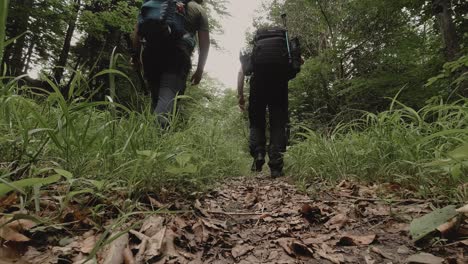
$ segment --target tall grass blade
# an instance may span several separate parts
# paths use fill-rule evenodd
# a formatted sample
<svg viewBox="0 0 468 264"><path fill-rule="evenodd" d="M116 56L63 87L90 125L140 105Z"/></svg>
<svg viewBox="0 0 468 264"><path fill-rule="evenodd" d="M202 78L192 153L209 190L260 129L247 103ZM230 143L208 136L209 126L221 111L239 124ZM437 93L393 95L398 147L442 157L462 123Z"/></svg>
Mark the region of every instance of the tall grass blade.
<svg viewBox="0 0 468 264"><path fill-rule="evenodd" d="M5 33L7 20L8 8L8 0L0 0L0 65L4 64L3 63L3 55L4 51L6 34Z"/></svg>

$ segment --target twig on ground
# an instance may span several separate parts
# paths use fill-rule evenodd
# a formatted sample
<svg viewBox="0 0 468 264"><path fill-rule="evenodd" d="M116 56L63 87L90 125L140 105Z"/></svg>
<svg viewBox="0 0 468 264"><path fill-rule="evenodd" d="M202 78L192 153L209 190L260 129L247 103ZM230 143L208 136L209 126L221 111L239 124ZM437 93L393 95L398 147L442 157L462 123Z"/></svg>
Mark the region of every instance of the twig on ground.
<svg viewBox="0 0 468 264"><path fill-rule="evenodd" d="M266 213L256 213L240 212L231 212L215 211L207 211L207 213L217 214L232 215L248 215L246 216L251 215L263 215Z"/></svg>

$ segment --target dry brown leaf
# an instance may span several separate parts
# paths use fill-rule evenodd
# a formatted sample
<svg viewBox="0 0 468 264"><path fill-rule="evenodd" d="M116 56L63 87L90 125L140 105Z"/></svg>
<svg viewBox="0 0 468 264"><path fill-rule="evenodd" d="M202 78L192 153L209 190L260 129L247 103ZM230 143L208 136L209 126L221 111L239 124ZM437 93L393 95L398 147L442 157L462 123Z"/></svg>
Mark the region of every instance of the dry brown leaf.
<svg viewBox="0 0 468 264"><path fill-rule="evenodd" d="M464 214L468 214L468 204L458 209L455 210L458 212Z"/></svg>
<svg viewBox="0 0 468 264"><path fill-rule="evenodd" d="M318 248L317 247L316 252L321 258L326 259L336 264L344 263L345 261L344 256L341 254L336 254L334 250L327 245L328 244L323 243L320 248Z"/></svg>
<svg viewBox="0 0 468 264"><path fill-rule="evenodd" d="M13 229L7 226L2 226L4 227L0 228L0 238L2 238L7 241L20 242L26 242L30 241L30 238L27 237Z"/></svg>
<svg viewBox="0 0 468 264"><path fill-rule="evenodd" d="M0 207L4 207L3 208L11 206L17 204L18 196L16 192L12 192L11 194L6 197L0 198Z"/></svg>
<svg viewBox="0 0 468 264"><path fill-rule="evenodd" d="M231 253L234 258L237 258L242 256L253 250L254 248L253 246L245 245L247 244L243 244L241 245L236 245L233 249L232 247Z"/></svg>
<svg viewBox="0 0 468 264"><path fill-rule="evenodd" d="M165 208L166 206L150 196L148 196L148 200L150 201L151 206L153 206L155 208L162 209L160 208Z"/></svg>
<svg viewBox="0 0 468 264"><path fill-rule="evenodd" d="M364 257L364 259L366 263L367 264L374 264L376 263L376 259L375 261L371 256L367 255Z"/></svg>
<svg viewBox="0 0 468 264"><path fill-rule="evenodd" d="M90 254L88 253L92 252L92 251L96 244L97 240L98 239L94 236L91 236L87 238L81 243L81 246L80 251L85 254Z"/></svg>
<svg viewBox="0 0 468 264"><path fill-rule="evenodd" d="M301 256L312 257L314 253L314 251L305 245L296 241L295 241L291 243L290 247L293 251L296 256Z"/></svg>
<svg viewBox="0 0 468 264"><path fill-rule="evenodd" d="M277 239L275 242L283 248L288 255L293 256L294 256L294 253L290 246L294 240L293 238L279 238L281 239Z"/></svg>
<svg viewBox="0 0 468 264"><path fill-rule="evenodd" d="M342 236L338 242L337 243L338 246L357 246L368 245L372 244L375 240L377 236L374 234L370 235L362 236L346 235Z"/></svg>
<svg viewBox="0 0 468 264"><path fill-rule="evenodd" d="M340 213L331 218L330 220L325 223L325 226L329 229L334 229L338 230L342 228L345 224L349 222L349 219L347 215L346 214L342 214Z"/></svg>
<svg viewBox="0 0 468 264"><path fill-rule="evenodd" d="M468 239L466 239L459 242L463 244L467 246L468 246Z"/></svg>
<svg viewBox="0 0 468 264"><path fill-rule="evenodd" d="M124 255L123 253L125 249L128 245L129 235L127 232L116 239L111 243L105 259L102 264L119 264L123 263L124 259Z"/></svg>
<svg viewBox="0 0 468 264"><path fill-rule="evenodd" d="M386 259L392 260L395 259L391 255L384 252L379 248L375 247L371 247L370 250L371 251L381 256Z"/></svg>
<svg viewBox="0 0 468 264"><path fill-rule="evenodd" d="M196 241L199 243L207 242L211 234L207 229L201 220L200 220L192 227L193 233L194 231Z"/></svg>
<svg viewBox="0 0 468 264"><path fill-rule="evenodd" d="M55 255L49 252L39 252L36 248L30 247L28 247L28 249L25 254L24 253L21 259L21 260L25 261L28 263L33 263L50 264L54 264L58 263L58 257Z"/></svg>
<svg viewBox="0 0 468 264"><path fill-rule="evenodd" d="M5 226L7 226L19 232L22 231L26 231L31 229L38 225L34 222L30 220L24 219L20 219L9 223Z"/></svg>
<svg viewBox="0 0 468 264"><path fill-rule="evenodd" d="M431 254L427 253L418 253L420 254L413 255L409 257L406 261L406 263L411 264L443 264L444 260L443 258L437 257Z"/></svg>
<svg viewBox="0 0 468 264"><path fill-rule="evenodd" d="M447 222L439 226L437 229L440 233L442 236L446 236L450 233L452 233L457 226L459 222L459 218L457 217L455 217L453 218Z"/></svg>
<svg viewBox="0 0 468 264"><path fill-rule="evenodd" d="M194 204L194 208L198 210L202 215L202 216L206 217L210 217L210 216L202 207L202 206L201 202L197 199Z"/></svg>
<svg viewBox="0 0 468 264"><path fill-rule="evenodd" d="M256 204L258 201L258 197L256 193L253 192L248 194L247 195L245 198L245 202L244 204L246 208L249 208Z"/></svg>
<svg viewBox="0 0 468 264"><path fill-rule="evenodd" d="M145 220L140 230L140 233L142 233L149 237L151 237L158 233L163 227L164 225L164 218L160 216L152 216Z"/></svg>
<svg viewBox="0 0 468 264"><path fill-rule="evenodd" d="M150 262L150 260L161 255L162 253L162 247L166 232L166 227L163 227L158 233L151 237L148 241L147 248L144 254L145 258L146 261Z"/></svg>
<svg viewBox="0 0 468 264"><path fill-rule="evenodd" d="M321 210L319 207L308 205L310 204L304 204L301 208L300 212L304 218L308 220L311 223L320 223L322 218Z"/></svg>
<svg viewBox="0 0 468 264"><path fill-rule="evenodd" d="M222 231L227 229L226 221L222 221L215 219L203 219L202 217L201 221L202 219L203 224L207 227L215 230Z"/></svg>

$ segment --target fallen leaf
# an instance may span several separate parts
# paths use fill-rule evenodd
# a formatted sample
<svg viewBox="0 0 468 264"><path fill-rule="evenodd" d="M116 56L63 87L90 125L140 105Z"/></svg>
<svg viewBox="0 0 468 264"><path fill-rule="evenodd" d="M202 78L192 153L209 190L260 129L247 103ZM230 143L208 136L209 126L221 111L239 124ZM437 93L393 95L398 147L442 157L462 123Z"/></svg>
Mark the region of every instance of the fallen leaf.
<svg viewBox="0 0 468 264"><path fill-rule="evenodd" d="M468 204L464 206L455 210L459 213L465 214L468 214Z"/></svg>
<svg viewBox="0 0 468 264"><path fill-rule="evenodd" d="M459 242L463 244L467 246L468 246L468 239L466 239Z"/></svg>
<svg viewBox="0 0 468 264"><path fill-rule="evenodd" d="M241 244L243 245L236 245L233 249L232 247L231 253L234 258L237 258L242 256L253 250L255 248L252 246L248 246L250 245Z"/></svg>
<svg viewBox="0 0 468 264"><path fill-rule="evenodd" d="M6 207L11 206L17 204L18 196L16 192L14 192L9 195L5 197L0 198L0 207Z"/></svg>
<svg viewBox="0 0 468 264"><path fill-rule="evenodd" d="M370 250L371 251L381 256L386 259L392 260L395 259L391 255L386 253L379 248L375 247L371 247Z"/></svg>
<svg viewBox="0 0 468 264"><path fill-rule="evenodd" d="M344 256L341 254L336 254L334 250L327 245L328 244L323 243L320 248L319 247L316 251L319 256L324 259L326 259L336 264L344 263L345 261Z"/></svg>
<svg viewBox="0 0 468 264"><path fill-rule="evenodd" d="M377 235L373 234L372 235L360 236L346 235L342 236L338 242L337 243L338 246L355 246L368 245L372 244L375 240Z"/></svg>
<svg viewBox="0 0 468 264"><path fill-rule="evenodd" d="M281 239L277 239L276 242L277 243L283 248L288 255L293 256L294 256L294 253L290 246L291 244L294 240L293 238L279 238Z"/></svg>
<svg viewBox="0 0 468 264"><path fill-rule="evenodd" d="M291 243L290 247L293 251L296 256L301 256L312 257L314 253L312 249L311 249L305 245L296 241L295 241Z"/></svg>
<svg viewBox="0 0 468 264"><path fill-rule="evenodd" d="M367 264L375 264L376 261L370 256L368 255L367 254L364 258L364 259L366 263Z"/></svg>
<svg viewBox="0 0 468 264"><path fill-rule="evenodd" d="M246 208L249 208L256 204L258 201L258 197L256 193L254 192L247 194L247 196L245 198L245 202L244 204Z"/></svg>
<svg viewBox="0 0 468 264"><path fill-rule="evenodd" d="M455 217L444 223L436 228L444 238L445 237L451 233L453 233L458 225L460 219L457 217Z"/></svg>
<svg viewBox="0 0 468 264"><path fill-rule="evenodd" d="M161 209L166 207L166 206L150 196L148 196L148 199L152 207L153 206L155 208Z"/></svg>
<svg viewBox="0 0 468 264"><path fill-rule="evenodd" d="M163 227L164 225L164 218L160 216L152 216L145 220L140 230L140 233L142 233L149 237L151 237L158 233Z"/></svg>
<svg viewBox="0 0 468 264"><path fill-rule="evenodd" d="M304 204L301 208L300 212L304 218L310 222L311 223L320 223L322 218L321 209L315 206L313 207L308 204Z"/></svg>
<svg viewBox="0 0 468 264"><path fill-rule="evenodd" d="M194 204L194 208L198 210L202 216L203 215L205 217L209 217L209 215L202 207L202 206L201 202L197 199Z"/></svg>
<svg viewBox="0 0 468 264"><path fill-rule="evenodd" d="M152 259L161 255L162 253L162 247L164 239L166 232L166 227L162 227L164 228L162 229L148 240L147 248L144 254L146 262L151 262Z"/></svg>
<svg viewBox="0 0 468 264"><path fill-rule="evenodd" d="M433 255L428 253L418 253L420 254L413 255L409 257L406 261L406 263L411 264L442 264L444 261L444 259Z"/></svg>
<svg viewBox="0 0 468 264"><path fill-rule="evenodd" d="M203 219L203 218L201 219L204 225L210 228L215 230L222 231L228 228L225 221L221 221L216 219Z"/></svg>
<svg viewBox="0 0 468 264"><path fill-rule="evenodd" d="M397 253L402 255L406 255L410 253L410 249L407 247L403 245L403 246L398 247L397 252Z"/></svg>
<svg viewBox="0 0 468 264"><path fill-rule="evenodd" d="M324 224L329 229L334 229L338 230L342 228L345 224L349 222L349 219L346 214L337 214Z"/></svg>
<svg viewBox="0 0 468 264"><path fill-rule="evenodd" d="M113 241L110 245L105 260L101 263L106 264L118 264L123 263L124 259L124 255L123 253L125 249L128 245L129 235L128 233L125 233Z"/></svg>
<svg viewBox="0 0 468 264"><path fill-rule="evenodd" d="M441 209L438 209L420 218L418 218L412 221L410 227L410 232L411 236L415 242L417 242L428 237L432 235L437 228L453 218L458 214L454 206L448 206Z"/></svg>
<svg viewBox="0 0 468 264"><path fill-rule="evenodd" d="M7 226L3 226L0 230L0 237L7 241L20 242L25 242L30 241L30 239L22 234L11 228Z"/></svg>
<svg viewBox="0 0 468 264"><path fill-rule="evenodd" d="M87 238L81 243L81 247L80 251L85 254L87 254L91 253L95 246L97 241L97 239L95 236L91 236Z"/></svg>
<svg viewBox="0 0 468 264"><path fill-rule="evenodd" d="M50 252L39 252L36 248L30 247L28 247L28 249L21 259L22 261L26 261L28 263L33 263L50 264L54 264L58 263L58 256L55 255Z"/></svg>
<svg viewBox="0 0 468 264"><path fill-rule="evenodd" d="M27 231L31 229L36 226L38 224L33 221L26 219L20 219L9 223L5 226L7 226L17 231Z"/></svg>

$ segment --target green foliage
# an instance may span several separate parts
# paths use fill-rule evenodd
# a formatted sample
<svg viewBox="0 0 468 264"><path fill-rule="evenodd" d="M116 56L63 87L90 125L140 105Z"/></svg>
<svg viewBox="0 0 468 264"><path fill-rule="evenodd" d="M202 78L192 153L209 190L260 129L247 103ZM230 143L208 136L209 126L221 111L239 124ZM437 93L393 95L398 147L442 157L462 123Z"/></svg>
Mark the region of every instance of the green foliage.
<svg viewBox="0 0 468 264"><path fill-rule="evenodd" d="M452 104L433 103L424 107L418 111L394 101L390 110L377 114L367 113L361 118L350 123L338 125L328 136L318 134L310 130L297 136L306 139L289 148L288 161L290 171L296 178L311 181L316 177L326 180L336 180L349 177L372 182L392 182L418 190L422 196L441 195L452 198L467 199L462 192L457 193L457 187L468 181L467 153L465 145L468 139L468 100L463 100Z"/></svg>
<svg viewBox="0 0 468 264"><path fill-rule="evenodd" d="M1 9L0 14L0 64L3 64L3 60L4 44L6 39L5 34L6 23L7 19L8 9L8 0L2 0L1 2L0 0L0 5Z"/></svg>
<svg viewBox="0 0 468 264"><path fill-rule="evenodd" d="M351 1L290 0L272 2L269 18L274 24L281 25L280 13L286 12L288 16L288 28L292 36L300 36L306 63L301 73L291 83L290 95L292 102L293 120L310 124L312 128L335 125L341 121L345 122L359 117L359 112L353 110L362 110L374 113L388 109L388 97L392 98L403 88L398 99L407 105L418 109L424 106L428 100L434 96L447 97L454 89L447 89L448 85L440 85L427 87L423 86L429 78L439 73L445 61L441 52L442 38L429 5L424 1L411 1L401 0L395 1L377 0ZM454 10L463 10L458 4L454 4ZM463 30L457 26L459 34Z"/></svg>
<svg viewBox="0 0 468 264"><path fill-rule="evenodd" d="M147 190L156 192L162 188L174 190L182 193L205 188L221 177L240 175L244 174L248 163L241 144L244 140L243 121L236 111L235 98L233 94L222 98L208 96L200 90L192 90L182 101L183 115L175 114L169 130L162 130L157 124L156 118L149 109L141 113L133 112L122 106L110 101L96 102L89 101L83 96L81 87L74 88L74 97L64 97L53 83L54 91L43 96L34 95L27 87L18 88L15 81L11 81L10 86L3 86L0 95L0 149L2 153L0 160L3 167L6 181L26 177L28 169L11 172L10 168L17 166L27 168L62 168L73 174L74 178L104 181L112 181L128 188L129 192L138 190L138 195ZM75 80L75 83L85 86L86 80ZM16 96L20 88L23 96ZM47 176L40 173L36 178ZM115 73L109 71L101 73Z"/></svg>

